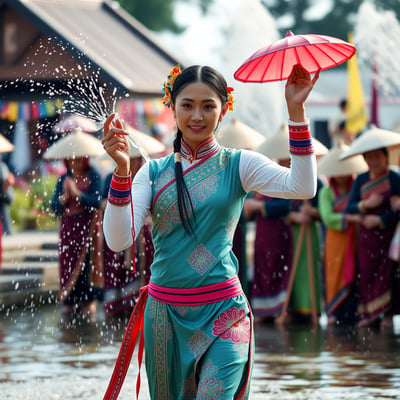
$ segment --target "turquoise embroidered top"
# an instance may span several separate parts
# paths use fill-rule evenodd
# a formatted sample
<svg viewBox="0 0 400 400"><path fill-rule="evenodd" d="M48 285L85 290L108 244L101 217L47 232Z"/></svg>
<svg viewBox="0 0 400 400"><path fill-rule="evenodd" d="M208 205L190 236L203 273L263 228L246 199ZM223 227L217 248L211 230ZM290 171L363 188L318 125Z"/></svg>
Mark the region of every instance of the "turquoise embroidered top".
<svg viewBox="0 0 400 400"><path fill-rule="evenodd" d="M220 148L216 152L203 158L184 171L184 178L192 201L196 222L192 219L196 237L189 235L184 229L180 219L177 201L173 154L157 160L150 160L150 179L152 183L153 202L152 206L153 228L152 232L154 245L156 251L151 269L151 279L156 285L172 287L193 287L214 284L233 277L238 274L238 262L232 251L233 236L238 222L246 193L242 186L239 173L240 150Z"/></svg>

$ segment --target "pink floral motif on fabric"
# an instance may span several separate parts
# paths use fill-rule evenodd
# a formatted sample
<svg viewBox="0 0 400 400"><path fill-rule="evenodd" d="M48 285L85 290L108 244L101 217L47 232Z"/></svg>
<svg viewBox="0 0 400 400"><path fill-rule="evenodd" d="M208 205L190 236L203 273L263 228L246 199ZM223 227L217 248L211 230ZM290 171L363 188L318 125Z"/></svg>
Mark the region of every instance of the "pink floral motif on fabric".
<svg viewBox="0 0 400 400"><path fill-rule="evenodd" d="M217 366L213 365L212 360L207 360L201 370L200 376L200 380L198 388L197 399L210 400L219 400L223 398L222 396L225 392L225 389L223 385L223 381L216 379L216 376L219 370Z"/></svg>
<svg viewBox="0 0 400 400"><path fill-rule="evenodd" d="M202 203L206 201L212 194L216 193L218 186L218 182L220 178L218 175L213 175L203 181L199 184L190 189L190 193L193 204L195 207L197 204L197 202Z"/></svg>
<svg viewBox="0 0 400 400"><path fill-rule="evenodd" d="M233 343L233 345L232 346L235 351L238 352L241 357L244 357L248 355L249 350L248 343L244 343L243 342L239 343Z"/></svg>
<svg viewBox="0 0 400 400"><path fill-rule="evenodd" d="M200 307L196 306L189 307L187 306L172 306L172 307L179 315L184 316L191 310L194 311L198 309Z"/></svg>
<svg viewBox="0 0 400 400"><path fill-rule="evenodd" d="M172 205L170 208L169 213L166 214L159 219L159 228L160 233L170 233L172 230L174 225L180 224L180 218L178 209L176 205ZM188 211L189 216L191 215L191 211Z"/></svg>
<svg viewBox="0 0 400 400"><path fill-rule="evenodd" d="M207 348L211 341L211 337L207 335L204 331L203 331L199 329L195 331L188 344L189 349L196 359L198 359L204 352Z"/></svg>
<svg viewBox="0 0 400 400"><path fill-rule="evenodd" d="M212 265L215 260L215 258L207 248L203 244L199 244L186 260L191 266L195 270L202 276Z"/></svg>
<svg viewBox="0 0 400 400"><path fill-rule="evenodd" d="M168 341L172 339L174 335L174 330L173 332L172 324L170 323L168 323L167 328L167 333L166 338Z"/></svg>
<svg viewBox="0 0 400 400"><path fill-rule="evenodd" d="M191 399L195 399L197 394L197 390L196 381L194 373L193 373L184 381L182 389L182 399L188 400Z"/></svg>
<svg viewBox="0 0 400 400"><path fill-rule="evenodd" d="M232 308L221 313L218 319L214 321L212 331L215 336L220 336L224 340L231 340L235 343L248 343L250 340L250 323L248 318L246 318L246 311L242 309Z"/></svg>
<svg viewBox="0 0 400 400"><path fill-rule="evenodd" d="M155 187L155 190L158 191L163 187L169 183L169 182L175 178L175 173L173 168L172 167L168 167L165 171L163 171L155 181L154 183Z"/></svg>

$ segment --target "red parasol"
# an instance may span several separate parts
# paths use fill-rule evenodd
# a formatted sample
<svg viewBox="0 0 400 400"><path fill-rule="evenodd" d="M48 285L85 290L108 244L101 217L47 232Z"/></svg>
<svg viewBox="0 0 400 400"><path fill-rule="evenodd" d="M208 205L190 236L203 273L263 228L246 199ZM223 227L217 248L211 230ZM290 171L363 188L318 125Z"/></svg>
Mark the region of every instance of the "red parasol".
<svg viewBox="0 0 400 400"><path fill-rule="evenodd" d="M300 64L308 71L312 73L334 67L344 62L353 56L356 50L355 46L340 39L324 35L311 34L295 35L289 30L285 37L266 46L257 51L245 61L234 74L235 79L245 82L264 82L284 80L288 78L294 65Z"/></svg>

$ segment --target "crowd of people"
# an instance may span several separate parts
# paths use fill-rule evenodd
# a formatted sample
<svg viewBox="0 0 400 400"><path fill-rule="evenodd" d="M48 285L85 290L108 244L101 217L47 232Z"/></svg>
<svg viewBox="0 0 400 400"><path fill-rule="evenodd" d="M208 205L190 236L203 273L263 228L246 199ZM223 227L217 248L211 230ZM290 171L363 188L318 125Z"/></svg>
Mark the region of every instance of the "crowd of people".
<svg viewBox="0 0 400 400"><path fill-rule="evenodd" d="M251 284L251 300L255 316L261 321L274 321L279 324L292 320L317 322L324 310L329 325L356 324L361 327L376 325L383 327L393 327L393 316L400 313L399 295L400 291L399 246L399 172L389 164L389 152L372 128L363 138L367 146L351 157L342 159L351 144L358 144L354 136L347 145L341 132L333 141L333 145L327 154L318 159L317 191L315 197L306 201L265 198L255 194L245 201L244 208L246 215L256 223L254 255L254 274ZM276 160L287 164L289 160ZM338 125L345 125L343 120Z"/></svg>
<svg viewBox="0 0 400 400"><path fill-rule="evenodd" d="M251 305L256 320L283 323L293 320L307 321L326 313L329 324L356 323L361 326L373 325L392 326L392 315L399 312L398 253L400 230L397 225L400 206L400 193L399 174L389 167L388 149L377 148L344 161L338 159L355 138L345 132L346 104L344 99L339 106L340 112L328 123L332 146L328 155L318 160L316 195L308 200L285 198L276 194L269 196L256 191L248 191L232 240L234 253L238 261L241 285ZM116 252L110 249L104 237L102 221L108 200L112 172L104 179L90 164L88 157L65 159L66 173L59 177L52 201L52 210L60 219L59 257L60 261L60 299L63 305L62 314L68 314L79 310L94 319L97 303L102 302L106 315L130 315L141 287L149 283L154 250L151 232L153 221L147 217L134 246ZM12 175L2 161L0 181L3 190L1 220L4 234L10 234L12 229L6 209L12 201ZM254 248L249 252L254 255L251 261L252 270L249 275L245 236L250 222L255 222ZM144 163L143 155L131 146L130 172L132 180ZM279 166L290 168L290 152L285 149L284 154L274 159Z"/></svg>
<svg viewBox="0 0 400 400"><path fill-rule="evenodd" d="M102 224L103 215L106 207L112 173L104 177L91 161L91 157L79 154L77 158L71 153L67 142L65 148L60 145L60 152L65 155L64 163L66 171L58 178L51 202L51 209L59 219L59 243L58 247L59 259L60 291L59 298L62 305L61 313L65 316L81 315L91 321L96 319L98 304L102 304L106 317L121 316L130 316L141 286L147 284L150 274L149 270L153 252L149 224L145 224L135 246L118 252L111 251L104 239ZM140 153L132 148L130 160L131 173L133 177L144 162Z"/></svg>
<svg viewBox="0 0 400 400"><path fill-rule="evenodd" d="M96 306L101 302L107 316L129 316L136 304L132 325L140 327L144 340L147 373L152 398L159 398L161 391L173 398L189 397L198 391L223 393L230 398L245 399L248 395L253 356L253 319L281 324L291 321L317 321L324 311L330 324L347 324L392 326L393 315L400 312L400 275L398 266L400 242L400 175L389 167L388 148L372 148L347 162L339 159L349 144L343 144L343 122L329 153L317 161L304 104L318 77L318 72L313 77L298 64L293 69L284 89L288 112L288 156L274 160L254 151L227 148L219 144L214 135L226 113L234 107L233 91L218 72L209 67L193 66L181 70L178 65L172 69L164 86L164 104L171 108L175 118L177 130L172 152L145 162L141 153L129 146L127 130L115 114L111 115L104 124L103 147L114 162L114 170L104 179L91 165L89 156L65 157L66 173L59 177L51 204L52 210L59 218L60 299L64 316L80 312L91 320L96 318ZM255 222L253 276L249 283L247 271L240 271L240 264L244 265L243 235L250 220ZM111 383L105 398L113 398L121 388ZM120 374L124 359L117 359L115 374ZM215 384L209 388L210 376Z"/></svg>

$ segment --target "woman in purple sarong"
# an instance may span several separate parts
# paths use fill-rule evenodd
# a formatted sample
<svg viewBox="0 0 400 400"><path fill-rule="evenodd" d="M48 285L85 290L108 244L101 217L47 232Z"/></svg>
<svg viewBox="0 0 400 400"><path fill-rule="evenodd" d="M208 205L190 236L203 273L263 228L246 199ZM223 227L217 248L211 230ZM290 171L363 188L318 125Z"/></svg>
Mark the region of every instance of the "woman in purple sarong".
<svg viewBox="0 0 400 400"><path fill-rule="evenodd" d="M105 313L108 317L125 315L129 316L134 306L141 287L147 284L150 278L150 266L153 259L154 250L151 237L151 219L146 221L135 243L134 251L135 263L133 261L133 246L123 251L115 252L110 249L105 240L103 244L104 248L104 270L105 276L104 299L104 305ZM143 159L140 153L135 148L130 147L130 169L133 178L143 163ZM112 173L106 177L103 193L103 202L102 209L106 206L112 174Z"/></svg>
<svg viewBox="0 0 400 400"><path fill-rule="evenodd" d="M52 200L51 207L55 214L60 217L59 242L60 290L59 298L63 305L62 313L66 314L79 310L91 319L95 318L96 308L96 301L102 300L102 289L104 284L102 256L102 247L100 231L101 225L99 210L101 199L101 190L102 182L100 174L90 166L88 157L65 158L67 172L58 179Z"/></svg>
<svg viewBox="0 0 400 400"><path fill-rule="evenodd" d="M364 158L370 171L358 175L351 190L349 203L345 212L353 214L361 214L361 220L357 246L358 278L358 312L361 318L358 326L366 326L371 325L379 321L381 326L392 326L393 304L393 285L395 273L395 262L389 258L389 249L395 230L398 217L391 207L390 200L391 196L400 194L400 176L388 167L388 152L385 147L364 152Z"/></svg>
<svg viewBox="0 0 400 400"><path fill-rule="evenodd" d="M256 319L267 320L279 316L286 297L289 274L292 258L292 249L293 243L291 226L288 219L291 208L291 200L268 197L255 193L254 197L245 200L244 209L247 219L256 214L256 227L254 247L254 271L251 289L251 304ZM290 160L279 160L279 164L288 167L290 166Z"/></svg>

